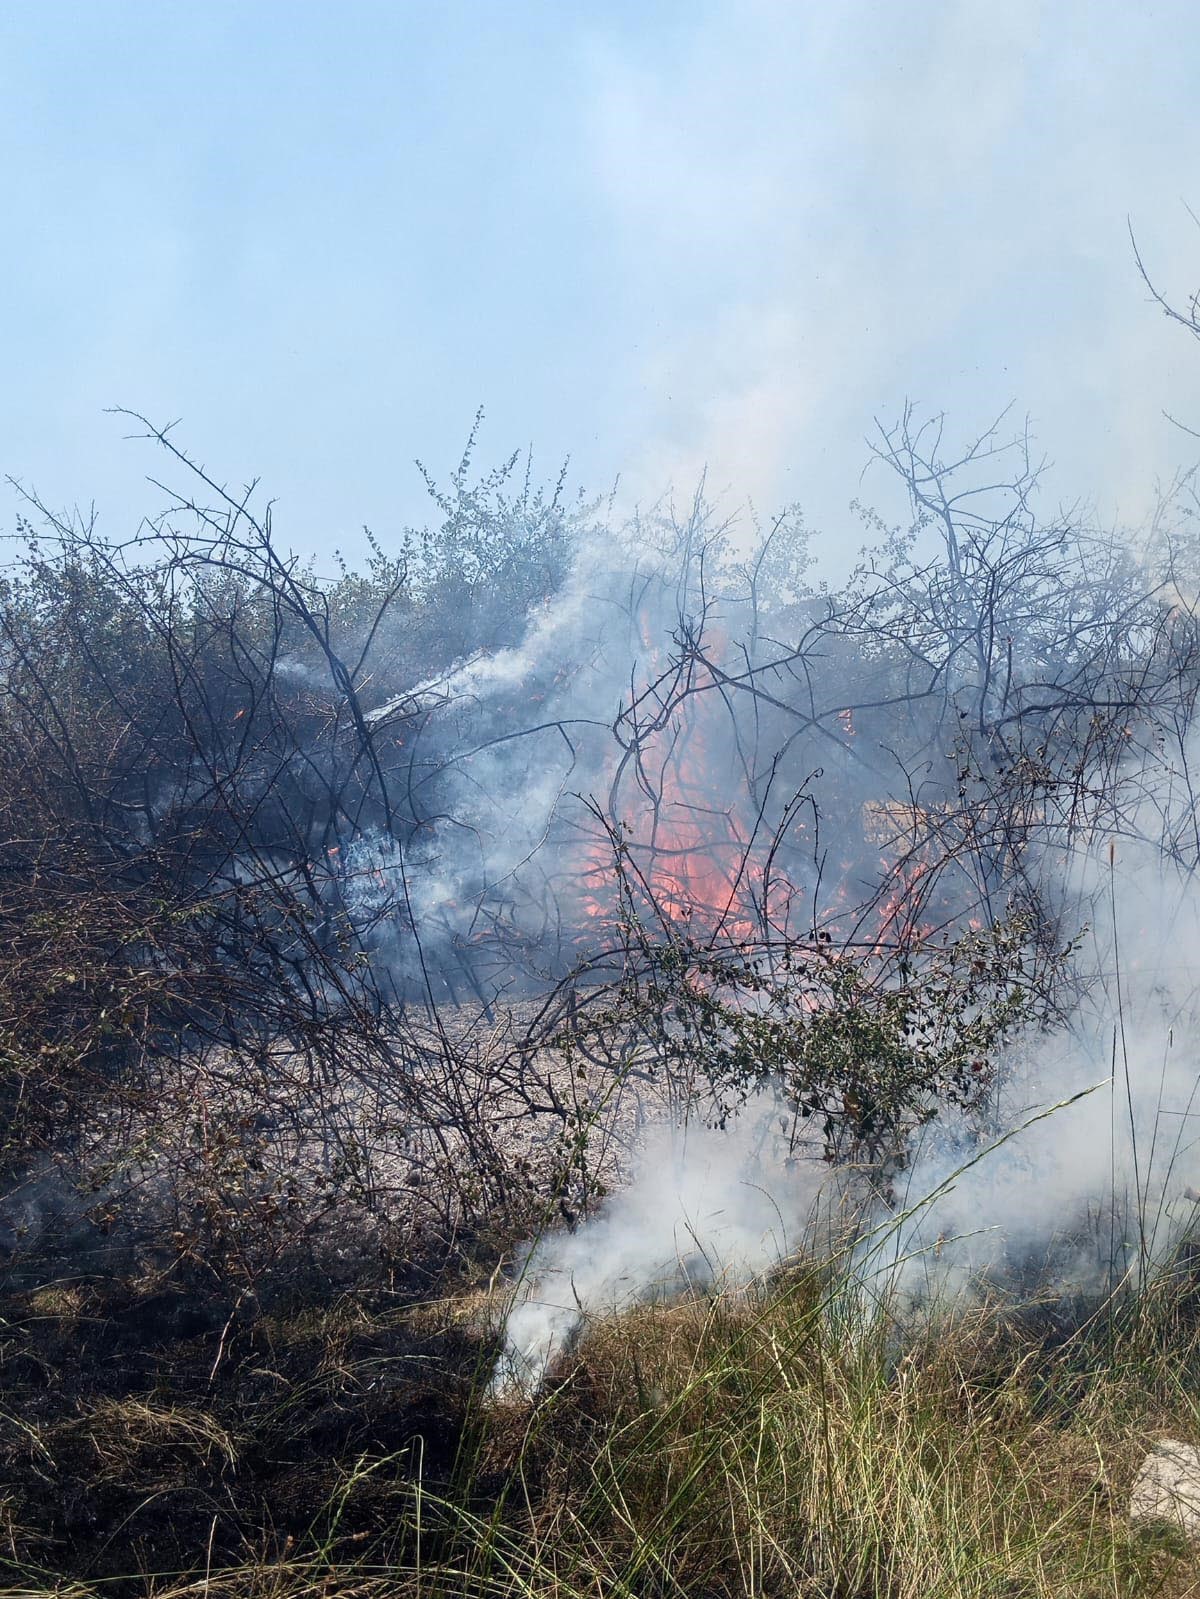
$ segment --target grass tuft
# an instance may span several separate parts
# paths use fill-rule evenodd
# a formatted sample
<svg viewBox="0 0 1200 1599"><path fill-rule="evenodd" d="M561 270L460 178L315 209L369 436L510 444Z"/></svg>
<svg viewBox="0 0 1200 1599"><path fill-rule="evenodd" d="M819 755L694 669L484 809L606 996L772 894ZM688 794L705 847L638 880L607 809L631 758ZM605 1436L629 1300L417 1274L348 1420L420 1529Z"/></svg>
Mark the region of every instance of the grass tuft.
<svg viewBox="0 0 1200 1599"><path fill-rule="evenodd" d="M1147 1448L1164 1435L1200 1442L1200 1329L1193 1278L1184 1259L1125 1301L1064 1313L981 1301L898 1323L887 1307L837 1289L827 1272L795 1267L770 1283L596 1319L535 1399L489 1399L486 1386L497 1344L483 1332L488 1302L478 1287L417 1307L353 1298L262 1314L233 1338L213 1381L207 1341L159 1366L139 1392L75 1395L68 1415L39 1414L30 1389L1 1426L0 1598L348 1599L411 1595L413 1599L763 1599L804 1594L829 1599L1101 1599L1200 1593L1198 1554L1167 1526L1129 1526L1128 1491ZM36 1500L72 1481L78 1521L38 1517ZM63 1348L46 1307L29 1308L47 1351ZM155 1540L156 1517L179 1516L176 1541Z"/></svg>

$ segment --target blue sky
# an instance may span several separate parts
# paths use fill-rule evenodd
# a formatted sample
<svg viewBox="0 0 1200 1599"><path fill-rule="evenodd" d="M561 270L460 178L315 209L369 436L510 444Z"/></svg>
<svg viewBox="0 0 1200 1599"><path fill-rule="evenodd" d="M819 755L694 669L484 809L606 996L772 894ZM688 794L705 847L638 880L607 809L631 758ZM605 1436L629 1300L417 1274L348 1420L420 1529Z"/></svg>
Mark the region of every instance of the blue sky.
<svg viewBox="0 0 1200 1599"><path fill-rule="evenodd" d="M867 432L910 397L970 432L1012 400L1054 462L1049 498L1090 498L1104 516L1142 517L1160 481L1200 450L1162 418L1164 408L1200 426L1200 353L1146 304L1124 230L1132 214L1148 260L1177 295L1200 283L1200 157L1200 35L1193 6L1024 1L900 4L372 4L9 0L0 10L0 179L7 238L0 270L7 380L0 395L0 466L59 506L93 501L114 536L158 504L143 475L162 467L104 408L124 404L165 422L222 478L262 477L284 537L303 550L355 549L363 522L384 538L429 514L414 456L444 474L483 404L482 460L531 443L548 476L569 453L574 481L602 492L620 475L622 504L690 490L700 470L730 511L801 502L833 552L860 539L847 502L885 495L862 471Z"/></svg>

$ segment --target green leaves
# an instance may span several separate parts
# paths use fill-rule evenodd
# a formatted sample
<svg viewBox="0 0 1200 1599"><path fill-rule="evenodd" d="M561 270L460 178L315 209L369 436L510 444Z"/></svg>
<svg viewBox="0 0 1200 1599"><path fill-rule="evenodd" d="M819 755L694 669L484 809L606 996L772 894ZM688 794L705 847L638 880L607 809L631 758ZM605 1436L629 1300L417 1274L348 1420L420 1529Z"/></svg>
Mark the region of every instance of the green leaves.
<svg viewBox="0 0 1200 1599"><path fill-rule="evenodd" d="M713 951L685 938L656 944L643 937L636 964L627 969L616 1006L605 1009L605 1025L640 1041L639 1061L666 1077L686 1081L716 1119L723 1121L750 1095L774 1084L804 1122L818 1121L830 1161L897 1158L909 1131L947 1107L981 1111L993 1086L998 1054L1018 1030L1039 1020L1068 951L1048 971L1044 958L1038 968L1042 989L1027 983L1029 924L1019 915L988 930L970 931L955 940L909 947L902 961L888 951L856 952L819 942Z"/></svg>

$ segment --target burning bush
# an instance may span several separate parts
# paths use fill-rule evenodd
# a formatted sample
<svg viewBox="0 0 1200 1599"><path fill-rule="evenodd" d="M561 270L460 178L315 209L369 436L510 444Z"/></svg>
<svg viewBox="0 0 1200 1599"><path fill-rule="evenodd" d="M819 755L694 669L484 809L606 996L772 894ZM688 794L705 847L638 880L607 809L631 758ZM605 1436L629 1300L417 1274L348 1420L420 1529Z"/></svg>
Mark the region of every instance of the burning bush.
<svg viewBox="0 0 1200 1599"><path fill-rule="evenodd" d="M995 431L946 464L940 427L908 416L880 437L879 454L912 493L913 527L887 536L837 592L808 584L808 535L797 515L782 519L748 559L703 503L614 532L552 490L508 489L514 463L474 483L468 452L439 503L441 526L328 581L281 552L272 524L154 433L189 483L151 527L125 546L45 515L0 597L0 923L12 955L0 979L10 1172L51 1151L150 1193L146 1148L184 1148L160 1107L212 1106L200 1148L231 1105L248 1171L237 1206L272 1222L325 1216L325 1175L386 1234L397 1205L444 1233L545 1202L570 1215L604 1179L587 1167L595 1130L640 1084L661 1103L700 1105L719 1120L764 1081L779 1083L830 1159L898 1160L910 1129L946 1105L985 1115L1000 1044L1070 1003L1066 961L1089 911L1061 888L1061 859L1123 829L1177 855L1192 847L1177 820L1143 801L1185 756L1200 673L1197 628L1169 574L1083 524L1039 524L1024 440L1003 483Z"/></svg>

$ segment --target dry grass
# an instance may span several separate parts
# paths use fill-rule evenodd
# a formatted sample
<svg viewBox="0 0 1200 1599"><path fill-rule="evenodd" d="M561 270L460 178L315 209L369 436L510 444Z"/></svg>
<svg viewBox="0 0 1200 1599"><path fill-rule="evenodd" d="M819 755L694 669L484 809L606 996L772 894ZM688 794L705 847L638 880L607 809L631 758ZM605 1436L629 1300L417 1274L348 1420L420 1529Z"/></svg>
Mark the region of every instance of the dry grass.
<svg viewBox="0 0 1200 1599"><path fill-rule="evenodd" d="M1190 1280L1169 1282L1050 1341L1038 1316L981 1308L899 1334L885 1311L832 1290L820 1272L800 1271L752 1293L650 1307L598 1323L535 1402L493 1402L485 1396L489 1345L477 1336L489 1301L479 1285L435 1305L381 1307L355 1297L262 1318L229 1353L230 1379L209 1389L159 1368L142 1392L94 1396L54 1423L5 1417L8 1490L0 1496L0 1599L153 1595L155 1599L460 1599L608 1599L767 1599L792 1594L834 1599L1109 1599L1200 1594L1200 1558L1165 1528L1129 1528L1128 1490L1147 1447L1165 1434L1200 1443L1200 1338ZM12 1468L18 1458L48 1485L90 1471L97 1506L113 1505L114 1523L73 1544L57 1526L30 1538ZM168 1516L191 1477L204 1483L204 1511L191 1504L174 1576L152 1560L153 1541L123 1539L116 1512L135 1520L156 1494Z"/></svg>
<svg viewBox="0 0 1200 1599"><path fill-rule="evenodd" d="M427 1591L449 1593L470 1575L482 1592L541 1594L822 1595L930 1599L934 1596L1184 1594L1200 1585L1200 1565L1161 1536L1131 1533L1125 1514L1128 1486L1148 1443L1163 1426L1195 1439L1200 1419L1178 1354L1155 1361L1145 1328L1127 1330L1114 1366L1089 1370L1086 1342L1052 1357L1013 1336L979 1368L980 1324L965 1320L897 1362L885 1320L848 1328L802 1285L758 1303L722 1303L643 1312L598 1329L557 1391L526 1422L503 1530L479 1519L471 1523L476 1549L459 1576Z"/></svg>

